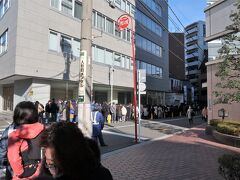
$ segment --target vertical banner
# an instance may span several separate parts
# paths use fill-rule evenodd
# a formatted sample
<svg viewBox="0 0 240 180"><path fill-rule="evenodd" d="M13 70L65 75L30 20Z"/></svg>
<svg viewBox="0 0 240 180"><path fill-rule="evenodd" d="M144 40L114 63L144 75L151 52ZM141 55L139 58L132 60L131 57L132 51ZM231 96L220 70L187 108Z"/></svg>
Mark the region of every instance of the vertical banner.
<svg viewBox="0 0 240 180"><path fill-rule="evenodd" d="M84 103L85 101L85 97L86 81L86 73L87 57L87 52L86 50L82 50L80 53L80 64L79 85L79 92L78 103Z"/></svg>

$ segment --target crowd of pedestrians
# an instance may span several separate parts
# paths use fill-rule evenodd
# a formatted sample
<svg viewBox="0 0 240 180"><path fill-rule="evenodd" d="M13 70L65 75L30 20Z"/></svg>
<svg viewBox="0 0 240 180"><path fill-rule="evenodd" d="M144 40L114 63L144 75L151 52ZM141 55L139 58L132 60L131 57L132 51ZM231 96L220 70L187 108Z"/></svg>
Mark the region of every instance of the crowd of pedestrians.
<svg viewBox="0 0 240 180"><path fill-rule="evenodd" d="M52 123L52 122L67 121L77 123L77 117L78 113L77 102L74 100L72 100L64 101L60 99L57 102L54 98L50 100L49 100L45 106L37 101L35 103L35 107L37 108L39 116L40 121L45 124Z"/></svg>
<svg viewBox="0 0 240 180"><path fill-rule="evenodd" d="M100 151L95 138L91 139L84 137L81 131L74 122L66 121L62 121L53 123L49 126L45 126L43 123L39 122L39 117L43 110L42 105L38 106L39 102L34 103L27 101L23 101L18 104L14 110L13 121L11 125L5 129L0 140L0 167L6 167L6 175L5 179L9 180L32 179L48 179L71 180L76 180L80 179L87 180L94 180L101 179L112 180L112 176L109 170L102 166L100 158ZM48 103L49 113L52 113L52 117L57 118L59 111L59 106L53 104L56 102L53 100Z"/></svg>

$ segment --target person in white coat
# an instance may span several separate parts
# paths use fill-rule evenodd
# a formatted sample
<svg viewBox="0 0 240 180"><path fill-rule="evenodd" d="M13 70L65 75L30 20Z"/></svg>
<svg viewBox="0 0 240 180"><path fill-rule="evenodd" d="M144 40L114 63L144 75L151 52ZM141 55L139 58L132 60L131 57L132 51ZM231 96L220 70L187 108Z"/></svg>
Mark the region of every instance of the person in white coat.
<svg viewBox="0 0 240 180"><path fill-rule="evenodd" d="M123 105L121 110L122 112L122 121L125 122L126 118L127 110L125 106Z"/></svg>
<svg viewBox="0 0 240 180"><path fill-rule="evenodd" d="M192 125L193 123L193 115L194 113L192 108L191 107L190 105L187 111L187 116L189 121L189 125Z"/></svg>

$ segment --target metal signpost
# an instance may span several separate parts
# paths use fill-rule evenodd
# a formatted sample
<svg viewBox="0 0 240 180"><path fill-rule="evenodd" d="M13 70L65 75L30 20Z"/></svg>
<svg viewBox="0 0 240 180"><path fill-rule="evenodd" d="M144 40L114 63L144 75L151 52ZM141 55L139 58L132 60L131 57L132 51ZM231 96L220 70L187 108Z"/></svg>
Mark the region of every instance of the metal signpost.
<svg viewBox="0 0 240 180"><path fill-rule="evenodd" d="M133 25L133 18L128 14L123 14L118 18L117 22L119 30L123 30L128 28L130 22L131 24L131 29L132 39L131 37L132 45L132 54L133 70L133 74L134 90L133 94L134 98L134 110L135 128L135 142L137 143L137 112L137 106L136 93L137 91L136 72L137 74L136 70L135 53L135 45Z"/></svg>
<svg viewBox="0 0 240 180"><path fill-rule="evenodd" d="M139 69L138 72L138 96L139 100L138 98L139 106L138 104L139 108L138 106L139 112L139 122L138 127L139 143L141 140L141 94L146 94L146 83L145 85L146 79L146 70L144 69Z"/></svg>

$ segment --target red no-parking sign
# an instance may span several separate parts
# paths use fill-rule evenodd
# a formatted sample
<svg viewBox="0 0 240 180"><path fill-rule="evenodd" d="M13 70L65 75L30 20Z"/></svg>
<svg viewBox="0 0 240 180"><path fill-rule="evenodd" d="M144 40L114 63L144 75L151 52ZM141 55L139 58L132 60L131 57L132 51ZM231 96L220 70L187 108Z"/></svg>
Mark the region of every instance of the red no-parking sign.
<svg viewBox="0 0 240 180"><path fill-rule="evenodd" d="M126 29L129 25L130 21L130 19L129 15L123 14L125 15L121 15L118 19L117 22L119 30L122 30Z"/></svg>

